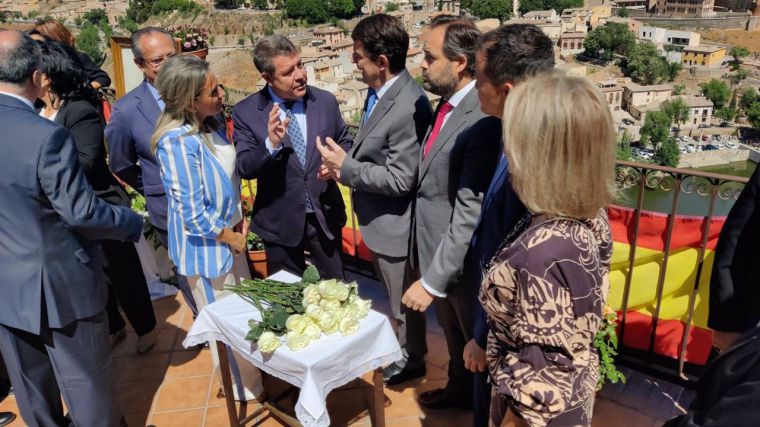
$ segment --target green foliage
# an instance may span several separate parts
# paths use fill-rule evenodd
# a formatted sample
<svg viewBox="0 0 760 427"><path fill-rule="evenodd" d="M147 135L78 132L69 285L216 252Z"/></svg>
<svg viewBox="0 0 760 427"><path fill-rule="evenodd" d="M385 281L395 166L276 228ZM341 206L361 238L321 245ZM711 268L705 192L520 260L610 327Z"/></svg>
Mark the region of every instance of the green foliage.
<svg viewBox="0 0 760 427"><path fill-rule="evenodd" d="M29 20L33 20L37 18L38 17L40 12L37 10L31 10L30 12L29 10L27 17Z"/></svg>
<svg viewBox="0 0 760 427"><path fill-rule="evenodd" d="M625 55L631 47L636 43L636 35L628 29L627 25L616 23L608 23L589 32L584 43L585 51L585 55L607 61L611 60L614 53Z"/></svg>
<svg viewBox="0 0 760 427"><path fill-rule="evenodd" d="M127 16L123 16L119 18L119 25L123 28L131 33L132 33L136 32L139 28L139 24L133 20L126 17Z"/></svg>
<svg viewBox="0 0 760 427"><path fill-rule="evenodd" d="M753 102L747 111L747 119L754 129L760 130L760 102Z"/></svg>
<svg viewBox="0 0 760 427"><path fill-rule="evenodd" d="M758 101L758 93L756 89L751 87L745 89L742 93L740 99L740 105L742 109L747 110L754 103Z"/></svg>
<svg viewBox="0 0 760 427"><path fill-rule="evenodd" d="M316 267L312 265L307 267L304 272L302 278L303 282L307 283L314 284L320 281L320 276Z"/></svg>
<svg viewBox="0 0 760 427"><path fill-rule="evenodd" d="M97 64L102 64L105 58L100 47L101 40L98 29L88 21L85 21L75 43L77 48L86 54Z"/></svg>
<svg viewBox="0 0 760 427"><path fill-rule="evenodd" d="M645 145L650 144L656 149L658 145L668 139L670 135L670 128L672 121L670 116L661 111L651 111L646 114L645 122L640 131L641 139L641 143Z"/></svg>
<svg viewBox="0 0 760 427"><path fill-rule="evenodd" d="M357 12L354 5L353 0L330 0L329 5L327 10L329 15L332 17L349 18Z"/></svg>
<svg viewBox="0 0 760 427"><path fill-rule="evenodd" d="M630 11L625 7L623 7L617 11L617 16L622 18L626 18L630 16Z"/></svg>
<svg viewBox="0 0 760 427"><path fill-rule="evenodd" d="M739 84L748 77L748 72L742 68L738 68L734 70L734 72L723 76L728 79L731 85L735 86Z"/></svg>
<svg viewBox="0 0 760 427"><path fill-rule="evenodd" d="M221 9L235 9L239 8L242 3L242 0L215 0L215 7Z"/></svg>
<svg viewBox="0 0 760 427"><path fill-rule="evenodd" d="M304 20L309 24L317 24L327 22L334 18L350 18L357 12L363 3L357 6L357 2L353 0L285 0L284 5L288 19Z"/></svg>
<svg viewBox="0 0 760 427"><path fill-rule="evenodd" d="M617 383L618 381L627 382L624 374L617 369L614 360L617 354L618 340L616 329L617 325L617 314L610 310L610 312L605 312L602 318L602 323L600 329L595 336L594 345L598 352L600 361L599 371L600 377L597 385L597 389L601 389L606 382Z"/></svg>
<svg viewBox="0 0 760 427"><path fill-rule="evenodd" d="M385 11L386 13L391 12L398 11L400 8L398 4L391 2L390 2L385 5Z"/></svg>
<svg viewBox="0 0 760 427"><path fill-rule="evenodd" d="M620 138L618 142L616 159L617 158L618 160L629 161L632 159L632 152L631 147L632 137L626 129Z"/></svg>
<svg viewBox="0 0 760 427"><path fill-rule="evenodd" d="M688 120L690 108L688 106L683 100L683 99L679 97L673 100L666 101L662 103L661 107L661 111L667 115L671 118L671 122L676 122L680 131L680 125Z"/></svg>
<svg viewBox="0 0 760 427"><path fill-rule="evenodd" d="M247 251L264 251L264 244L263 239L254 232L250 231L247 236Z"/></svg>
<svg viewBox="0 0 760 427"><path fill-rule="evenodd" d="M237 41L237 44L241 46L243 46L245 43L245 38L243 37L239 37Z"/></svg>
<svg viewBox="0 0 760 427"><path fill-rule="evenodd" d="M468 0L461 2L461 7L480 19L496 18L501 22L508 19L512 16L512 1L498 0Z"/></svg>
<svg viewBox="0 0 760 427"><path fill-rule="evenodd" d="M266 0L253 0L252 2L252 6L260 10L268 10L268 1Z"/></svg>
<svg viewBox="0 0 760 427"><path fill-rule="evenodd" d="M672 93L674 94L672 95L680 95L684 93L685 89L685 85L681 84L678 84L674 85Z"/></svg>
<svg viewBox="0 0 760 427"><path fill-rule="evenodd" d="M674 138L667 138L655 151L653 159L656 163L662 166L677 167L680 160L680 152Z"/></svg>
<svg viewBox="0 0 760 427"><path fill-rule="evenodd" d="M190 15L197 14L205 10L201 5L191 0L130 0L126 14L127 18L132 20L139 24L143 23L152 16L157 16L166 13L177 11L184 15Z"/></svg>
<svg viewBox="0 0 760 427"><path fill-rule="evenodd" d="M711 79L709 82L700 84L701 92L705 97L712 101L716 109L723 107L724 105L731 95L730 87L724 82L718 79Z"/></svg>
<svg viewBox="0 0 760 427"><path fill-rule="evenodd" d="M526 0L520 2L519 9L521 13L525 13L531 11L554 9L557 13L561 13L565 9L582 7L584 4L583 0Z"/></svg>
<svg viewBox="0 0 760 427"><path fill-rule="evenodd" d="M98 25L101 20L108 21L108 17L104 9L92 9L89 11L84 13L83 17L82 15L83 20L89 21L91 24Z"/></svg>
<svg viewBox="0 0 760 427"><path fill-rule="evenodd" d="M734 62L738 64L740 62L741 58L748 56L750 54L749 50L745 47L741 46L734 46L729 50L728 54L734 58Z"/></svg>
<svg viewBox="0 0 760 427"><path fill-rule="evenodd" d="M735 108L729 106L725 106L714 111L714 116L725 122L729 122L733 121L739 111Z"/></svg>
<svg viewBox="0 0 760 427"><path fill-rule="evenodd" d="M620 61L620 65L625 75L631 78L638 83L644 85L648 85L657 84L667 80L672 81L677 75L680 70L680 64L669 64L666 59L661 56L657 47L652 42L641 42L630 47L627 56Z"/></svg>
<svg viewBox="0 0 760 427"><path fill-rule="evenodd" d="M414 79L417 84L422 88L424 83L424 80L422 76L420 75L419 75L414 78Z"/></svg>

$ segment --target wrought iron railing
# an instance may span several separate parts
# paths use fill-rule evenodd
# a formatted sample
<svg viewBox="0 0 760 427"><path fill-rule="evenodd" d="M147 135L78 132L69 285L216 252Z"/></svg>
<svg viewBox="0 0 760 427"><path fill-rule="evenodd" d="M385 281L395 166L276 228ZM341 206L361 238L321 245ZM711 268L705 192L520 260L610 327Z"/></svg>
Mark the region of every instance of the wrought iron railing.
<svg viewBox="0 0 760 427"><path fill-rule="evenodd" d="M621 350L623 362L686 380L691 379L700 372L699 367L687 364L685 360L687 343L692 329L697 296L705 265L705 255L712 221L716 214L725 215L747 182L747 178L637 163L619 161L616 168L616 180L620 190L635 196L633 223L633 232L628 234L630 247L621 307L622 316L619 332L619 342L623 343L625 339L630 294L635 263L641 216L644 210L657 210L667 214L667 221L661 265L657 282L649 284L656 287L656 299L652 316L652 327L650 332L648 349L644 352L623 346ZM662 305L664 283L669 264L676 215L684 211L681 205L688 196L691 210L683 213L701 216L704 218L693 284L689 297L688 309L675 367L672 361L658 356L654 351L655 342ZM669 204L664 211L647 205L647 194L657 195L660 200L665 196L670 196Z"/></svg>

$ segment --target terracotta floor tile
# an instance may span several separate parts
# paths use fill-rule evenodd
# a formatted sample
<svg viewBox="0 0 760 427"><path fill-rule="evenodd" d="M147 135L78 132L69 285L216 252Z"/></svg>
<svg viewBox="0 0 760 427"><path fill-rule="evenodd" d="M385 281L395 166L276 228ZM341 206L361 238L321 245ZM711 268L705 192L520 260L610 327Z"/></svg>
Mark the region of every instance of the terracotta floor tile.
<svg viewBox="0 0 760 427"><path fill-rule="evenodd" d="M166 353L149 353L144 355L125 358L120 360L120 364L118 369L117 384L137 382L142 382L152 380L159 380L164 378L169 362L170 354Z"/></svg>
<svg viewBox="0 0 760 427"><path fill-rule="evenodd" d="M445 338L442 334L434 333L428 333L427 338L428 352L426 356L426 361L446 370L447 368L449 359L448 350L446 343Z"/></svg>
<svg viewBox="0 0 760 427"><path fill-rule="evenodd" d="M11 423L6 426L8 427L22 427L26 426L22 419L19 411L17 407L15 397L13 396L9 396L0 403L0 412L12 412L16 414L16 419Z"/></svg>
<svg viewBox="0 0 760 427"><path fill-rule="evenodd" d="M205 409L201 408L200 409L186 410L168 412L154 413L151 417L149 422L157 427L202 427L205 413Z"/></svg>
<svg viewBox="0 0 760 427"><path fill-rule="evenodd" d="M184 378L189 377L211 375L213 368L213 364L210 350L189 350L187 351L176 351L172 353L166 374L166 378Z"/></svg>
<svg viewBox="0 0 760 427"><path fill-rule="evenodd" d="M160 412L174 410L189 409L205 407L207 400L211 377L210 375L203 377L183 378L173 379L165 379L158 393L154 407L154 412Z"/></svg>
<svg viewBox="0 0 760 427"><path fill-rule="evenodd" d="M432 363L428 362L426 367L427 369L427 373L424 379L431 380L445 380L449 377L446 369L441 368L437 366Z"/></svg>
<svg viewBox="0 0 760 427"><path fill-rule="evenodd" d="M155 312L157 323L157 328L161 329L169 327L174 327L181 328L181 327L185 314L191 312L186 307L182 306L175 308L163 308L154 310ZM190 314L191 318L192 314Z"/></svg>
<svg viewBox="0 0 760 427"><path fill-rule="evenodd" d="M205 427L226 427L230 424L226 406L220 407L208 407L205 418Z"/></svg>
<svg viewBox="0 0 760 427"><path fill-rule="evenodd" d="M142 413L147 417L150 412L153 401L161 385L161 380L158 380L145 382L124 384L117 387L120 408L122 412L132 414Z"/></svg>
<svg viewBox="0 0 760 427"><path fill-rule="evenodd" d="M592 427L607 427L620 425L621 420L625 420L625 427L651 427L655 421L654 419L637 411L620 405L605 399L597 399L594 406L594 414L592 420Z"/></svg>
<svg viewBox="0 0 760 427"><path fill-rule="evenodd" d="M166 297L156 300L152 302L154 309L171 308L178 308L184 305L184 301L181 293L178 292L175 296L170 297Z"/></svg>

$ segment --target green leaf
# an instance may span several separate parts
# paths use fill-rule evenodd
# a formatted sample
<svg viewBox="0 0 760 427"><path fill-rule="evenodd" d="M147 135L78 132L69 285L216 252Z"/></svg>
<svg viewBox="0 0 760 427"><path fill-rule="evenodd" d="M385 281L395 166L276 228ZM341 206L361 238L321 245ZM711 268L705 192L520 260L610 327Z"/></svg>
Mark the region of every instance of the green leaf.
<svg viewBox="0 0 760 427"><path fill-rule="evenodd" d="M303 281L309 283L315 284L315 283L319 282L320 278L320 276L316 267L312 265L307 268L306 269L303 274Z"/></svg>
<svg viewBox="0 0 760 427"><path fill-rule="evenodd" d="M249 331L245 338L247 340L251 341L256 342L263 333L264 332L264 328L263 328L260 323L253 328Z"/></svg>

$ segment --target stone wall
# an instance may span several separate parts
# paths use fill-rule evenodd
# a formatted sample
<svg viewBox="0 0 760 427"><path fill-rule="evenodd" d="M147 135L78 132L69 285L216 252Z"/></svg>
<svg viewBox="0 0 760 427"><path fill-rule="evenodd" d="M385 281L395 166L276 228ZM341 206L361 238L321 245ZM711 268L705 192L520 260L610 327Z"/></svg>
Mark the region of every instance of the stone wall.
<svg viewBox="0 0 760 427"><path fill-rule="evenodd" d="M721 150L715 150L681 154L678 168L696 168L708 166L720 165L732 162L744 161L750 158L750 150L744 149L725 149Z"/></svg>
<svg viewBox="0 0 760 427"><path fill-rule="evenodd" d="M682 18L684 17L673 18L663 15L659 15L637 10L630 10L630 17L642 22L646 25L657 26L666 28L679 29L683 28L688 29L704 28L715 29L731 29L756 30L760 25L760 17L754 17L750 16L745 13L717 13L715 17L695 18Z"/></svg>

